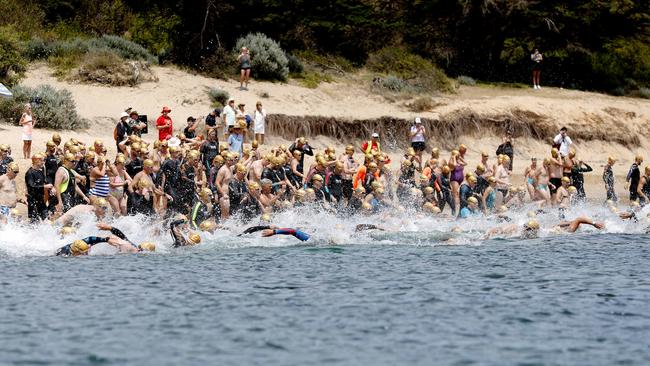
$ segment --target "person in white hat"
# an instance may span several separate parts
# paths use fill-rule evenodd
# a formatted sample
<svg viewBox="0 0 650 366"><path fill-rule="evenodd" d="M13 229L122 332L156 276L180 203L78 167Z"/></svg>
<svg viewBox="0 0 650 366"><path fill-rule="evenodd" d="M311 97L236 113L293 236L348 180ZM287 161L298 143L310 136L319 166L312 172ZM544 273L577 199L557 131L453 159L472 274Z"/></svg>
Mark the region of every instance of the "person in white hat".
<svg viewBox="0 0 650 366"><path fill-rule="evenodd" d="M116 147L118 152L122 151L120 143L124 141L131 134L131 130L128 123L129 114L125 112L121 112L120 119L115 128L114 133L114 138L116 143Z"/></svg>
<svg viewBox="0 0 650 366"><path fill-rule="evenodd" d="M410 129L410 133L411 145L417 155L421 157L422 153L426 147L426 131L423 125L420 117L416 117L414 123Z"/></svg>
<svg viewBox="0 0 650 366"><path fill-rule="evenodd" d="M373 132L371 136L371 140L367 141L362 144L361 149L364 153L365 154L371 154L374 150L381 154L381 148L379 140L379 135L377 132Z"/></svg>
<svg viewBox="0 0 650 366"><path fill-rule="evenodd" d="M222 115L224 122L225 127L224 130L224 135L227 137L235 124L237 114L235 108L235 102L234 98L230 98L227 103L223 110Z"/></svg>

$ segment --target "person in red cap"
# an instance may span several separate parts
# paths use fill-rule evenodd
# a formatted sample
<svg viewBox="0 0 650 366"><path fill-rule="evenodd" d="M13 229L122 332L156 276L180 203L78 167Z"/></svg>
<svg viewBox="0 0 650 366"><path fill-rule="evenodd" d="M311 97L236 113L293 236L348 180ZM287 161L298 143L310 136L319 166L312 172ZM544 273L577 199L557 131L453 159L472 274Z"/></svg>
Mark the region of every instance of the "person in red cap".
<svg viewBox="0 0 650 366"><path fill-rule="evenodd" d="M173 132L172 119L168 115L171 111L170 107L163 107L161 116L157 119L156 123L156 127L159 132L159 140L163 141L168 139L172 137Z"/></svg>

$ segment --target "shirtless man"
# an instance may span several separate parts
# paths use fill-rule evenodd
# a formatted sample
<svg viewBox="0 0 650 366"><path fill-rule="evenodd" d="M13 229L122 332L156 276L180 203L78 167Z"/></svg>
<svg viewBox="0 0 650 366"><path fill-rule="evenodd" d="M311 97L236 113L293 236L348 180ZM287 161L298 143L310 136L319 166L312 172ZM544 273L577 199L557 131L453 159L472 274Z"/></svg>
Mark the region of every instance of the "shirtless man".
<svg viewBox="0 0 650 366"><path fill-rule="evenodd" d="M65 226L70 226L76 219L82 216L94 214L97 220L103 220L106 215L106 212L109 206L109 204L107 200L103 198L93 200L92 204L84 205L78 205L73 207L58 218L53 223L58 224Z"/></svg>
<svg viewBox="0 0 650 366"><path fill-rule="evenodd" d="M538 175L539 175L537 163L537 158L531 158L531 162L530 166L526 167L524 174L526 181L526 187L530 197L531 201L535 201L536 180Z"/></svg>
<svg viewBox="0 0 650 366"><path fill-rule="evenodd" d="M556 196L556 192L562 184L561 179L563 176L563 160L559 153L557 149L553 148L551 151L550 165L549 169L550 183L551 185L550 190L552 199L554 200Z"/></svg>
<svg viewBox="0 0 650 366"><path fill-rule="evenodd" d="M229 210L229 200L228 187L230 182L233 178L232 166L234 166L238 158L238 154L229 153L226 160L225 164L220 168L217 174L215 181L215 187L218 193L219 197L219 203L221 211L221 215L224 220L228 218L230 213Z"/></svg>
<svg viewBox="0 0 650 366"><path fill-rule="evenodd" d="M561 182L562 182L562 186L558 188L555 199L555 203L561 210L566 209L570 207L570 195L568 190L570 183L570 179L567 177L562 177Z"/></svg>
<svg viewBox="0 0 650 366"><path fill-rule="evenodd" d="M576 154L575 150L571 150L567 156L563 160L563 176L567 177L571 177L573 167L576 163L575 158Z"/></svg>
<svg viewBox="0 0 650 366"><path fill-rule="evenodd" d="M265 156L260 159L253 162L251 165L248 176L248 181L254 181L260 184L262 174L264 170L269 163L269 160L267 156Z"/></svg>
<svg viewBox="0 0 650 366"><path fill-rule="evenodd" d="M12 162L7 165L6 174L0 176L0 216L8 217L12 208L15 208L18 202L26 204L25 200L17 198L17 193L15 179L19 172L19 168L17 162Z"/></svg>
<svg viewBox="0 0 650 366"><path fill-rule="evenodd" d="M493 166L489 164L489 155L486 151L482 151L481 156L481 164L485 167L485 171L482 176L482 177L486 179L492 176L494 176L494 170Z"/></svg>
<svg viewBox="0 0 650 366"><path fill-rule="evenodd" d="M154 187L154 184L152 176L154 168L154 162L150 159L146 159L143 163L143 170L135 175L128 186L129 192L133 192L136 191L140 180L144 180L147 182L146 187Z"/></svg>

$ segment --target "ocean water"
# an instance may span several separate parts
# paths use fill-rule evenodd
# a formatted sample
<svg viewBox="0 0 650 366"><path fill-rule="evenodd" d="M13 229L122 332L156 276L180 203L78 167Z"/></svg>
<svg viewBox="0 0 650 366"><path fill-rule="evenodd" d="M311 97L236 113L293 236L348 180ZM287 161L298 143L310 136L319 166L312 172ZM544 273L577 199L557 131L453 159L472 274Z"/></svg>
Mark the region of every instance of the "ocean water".
<svg viewBox="0 0 650 366"><path fill-rule="evenodd" d="M52 257L51 250L68 239L34 239L49 232L50 228L40 228L27 233L17 228L0 231L0 364L8 365L422 365L650 365L650 237L641 234L597 233L591 230L530 240L502 239L482 241L469 231L462 241L445 242L449 236L411 232L387 237L350 234L342 222L333 228L316 230L312 244L302 245L292 238L237 238L215 235L194 248L170 249L161 244L158 253L131 255L105 255L111 250L97 247L96 255L73 258ZM146 237L140 225L121 221L129 237ZM93 231L88 223L79 230ZM327 234L337 240L322 240ZM19 242L30 237L35 242Z"/></svg>

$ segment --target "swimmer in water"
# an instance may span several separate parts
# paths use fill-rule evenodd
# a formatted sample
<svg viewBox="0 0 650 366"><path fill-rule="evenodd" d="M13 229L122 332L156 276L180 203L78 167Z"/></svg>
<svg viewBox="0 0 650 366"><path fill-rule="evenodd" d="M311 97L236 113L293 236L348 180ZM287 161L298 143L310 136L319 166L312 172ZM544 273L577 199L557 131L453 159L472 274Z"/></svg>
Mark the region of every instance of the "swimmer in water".
<svg viewBox="0 0 650 366"><path fill-rule="evenodd" d="M120 253L135 253L143 251L155 251L155 244L148 242L141 243L140 245L136 245L132 242L118 229L104 223L98 223L97 226L100 230L110 231L112 234L106 237L90 236L83 239L79 239L58 249L55 256L75 256L88 255L91 247L100 243L106 243L117 248Z"/></svg>
<svg viewBox="0 0 650 366"><path fill-rule="evenodd" d="M261 235L263 237L268 237L276 235L289 235L293 236L301 241L307 241L310 237L308 234L300 230L295 229L291 228L279 228L273 225L260 225L256 226L250 227L237 236L241 236L245 234L249 234L260 231L262 232Z"/></svg>
<svg viewBox="0 0 650 366"><path fill-rule="evenodd" d="M201 236L195 232L190 232L186 239L182 231L185 231L184 227L187 222L186 218L180 218L175 220L170 223L170 232L174 240L173 247L193 246L200 244L201 240Z"/></svg>

